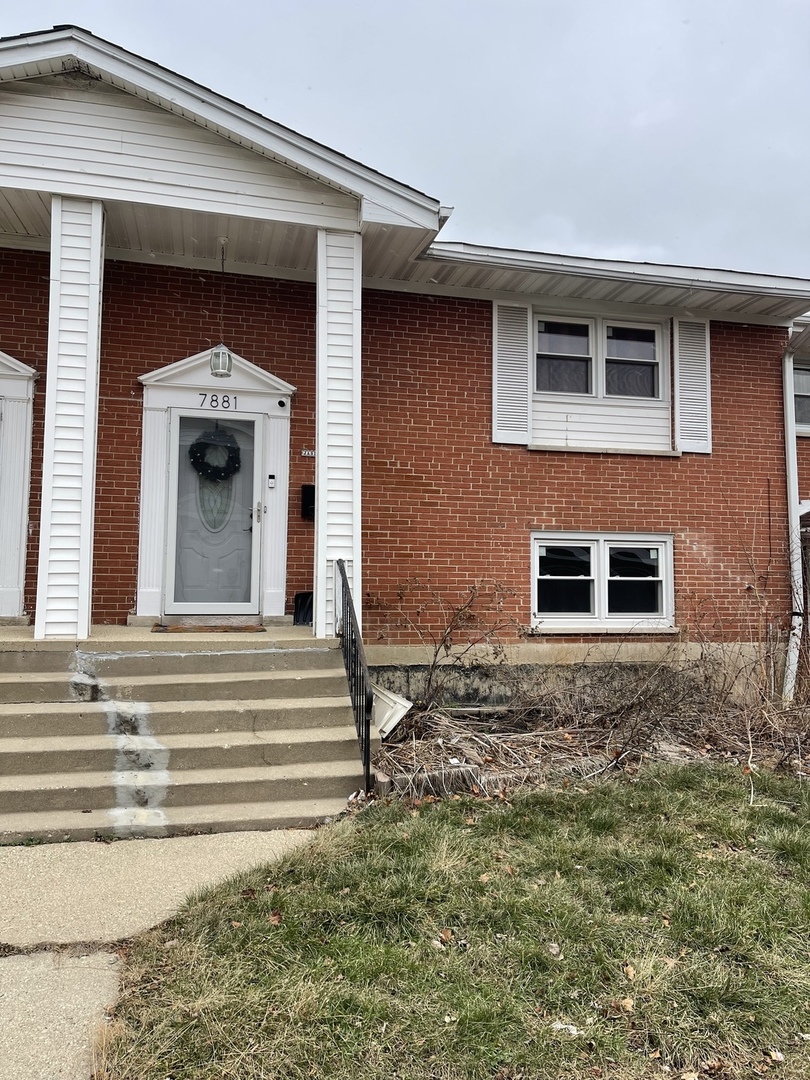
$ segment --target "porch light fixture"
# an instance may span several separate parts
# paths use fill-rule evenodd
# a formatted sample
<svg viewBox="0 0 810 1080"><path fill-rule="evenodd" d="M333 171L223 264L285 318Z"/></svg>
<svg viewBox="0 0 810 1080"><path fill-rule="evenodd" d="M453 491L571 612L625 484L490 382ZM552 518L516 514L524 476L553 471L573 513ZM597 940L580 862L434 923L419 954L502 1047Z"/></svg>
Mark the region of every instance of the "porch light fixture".
<svg viewBox="0 0 810 1080"><path fill-rule="evenodd" d="M223 343L211 350L210 359L210 371L212 376L223 378L227 378L231 376L232 370L232 356L229 350Z"/></svg>
<svg viewBox="0 0 810 1080"><path fill-rule="evenodd" d="M219 315L221 343L211 350L209 363L211 375L220 378L227 378L231 376L232 370L232 356L229 350L222 341L224 337L224 295L225 273L225 257L228 240L228 236L218 236L217 240L220 257L220 310Z"/></svg>

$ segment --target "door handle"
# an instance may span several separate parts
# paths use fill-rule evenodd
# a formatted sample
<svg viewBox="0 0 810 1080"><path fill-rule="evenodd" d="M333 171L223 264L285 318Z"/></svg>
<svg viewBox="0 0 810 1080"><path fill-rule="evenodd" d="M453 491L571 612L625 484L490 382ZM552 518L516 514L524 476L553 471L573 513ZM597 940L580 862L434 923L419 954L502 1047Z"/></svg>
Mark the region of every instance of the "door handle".
<svg viewBox="0 0 810 1080"><path fill-rule="evenodd" d="M255 521L260 523L262 510L262 505L259 501L256 506L256 511L255 509L256 514Z"/></svg>

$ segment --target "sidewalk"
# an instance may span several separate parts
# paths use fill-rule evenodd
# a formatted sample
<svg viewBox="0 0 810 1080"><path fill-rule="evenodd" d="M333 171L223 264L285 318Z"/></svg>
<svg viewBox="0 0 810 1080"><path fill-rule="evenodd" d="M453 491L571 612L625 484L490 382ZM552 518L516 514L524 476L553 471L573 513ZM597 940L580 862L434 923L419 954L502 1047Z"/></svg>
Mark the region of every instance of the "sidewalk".
<svg viewBox="0 0 810 1080"><path fill-rule="evenodd" d="M112 945L170 917L188 894L259 863L274 860L294 847L309 841L313 833L303 830L281 830L273 832L242 832L153 840L123 840L111 844L84 842L22 847L0 847L0 1080L87 1080L91 1074L94 1031L118 991L119 962Z"/></svg>

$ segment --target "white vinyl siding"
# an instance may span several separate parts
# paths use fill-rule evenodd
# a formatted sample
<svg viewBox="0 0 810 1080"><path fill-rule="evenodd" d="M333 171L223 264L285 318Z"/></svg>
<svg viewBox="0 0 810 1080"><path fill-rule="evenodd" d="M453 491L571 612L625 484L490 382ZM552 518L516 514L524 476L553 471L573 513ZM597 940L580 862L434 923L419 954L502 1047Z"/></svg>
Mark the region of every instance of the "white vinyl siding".
<svg viewBox="0 0 810 1080"><path fill-rule="evenodd" d="M5 186L54 192L91 198L108 199L319 226L357 229L360 209L357 200L246 149L233 145L222 137L124 93L86 92L17 87L0 91L0 152Z"/></svg>
<svg viewBox="0 0 810 1080"><path fill-rule="evenodd" d="M593 399L578 395L557 394L553 396L537 394L534 399L532 413L533 444L551 449L578 449L614 451L621 450L646 452L671 450L671 426L669 401L653 401L618 398Z"/></svg>
<svg viewBox="0 0 810 1080"><path fill-rule="evenodd" d="M360 568L361 521L360 513L360 407L361 246L359 236L321 230L318 242L317 312L316 523L314 630L317 637L336 633L336 560L344 558L353 572L353 597L359 614L361 595Z"/></svg>
<svg viewBox="0 0 810 1080"><path fill-rule="evenodd" d="M52 206L51 280L40 539L35 637L39 639L54 637L84 638L89 634L95 482L101 284L103 261L103 206L98 202L55 197Z"/></svg>
<svg viewBox="0 0 810 1080"><path fill-rule="evenodd" d="M710 327L708 321L677 319L674 325L674 339L676 408L675 425L676 447L684 452L710 453L712 448L711 433Z"/></svg>

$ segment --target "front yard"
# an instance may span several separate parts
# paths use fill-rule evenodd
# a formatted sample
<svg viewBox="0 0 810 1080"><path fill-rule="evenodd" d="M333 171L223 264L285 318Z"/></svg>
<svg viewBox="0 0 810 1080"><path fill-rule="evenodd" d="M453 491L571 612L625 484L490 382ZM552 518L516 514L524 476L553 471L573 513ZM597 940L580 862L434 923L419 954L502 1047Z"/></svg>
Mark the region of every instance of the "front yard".
<svg viewBox="0 0 810 1080"><path fill-rule="evenodd" d="M807 782L763 771L753 778L737 766L657 766L591 783L565 782L554 788L491 800L460 798L377 804L317 833L311 846L190 900L179 917L141 937L128 952L124 992L100 1047L98 1080L234 1080L383 1077L387 1080L539 1080L545 1078L753 1077L766 1074L793 1080L810 1075L810 787Z"/></svg>

